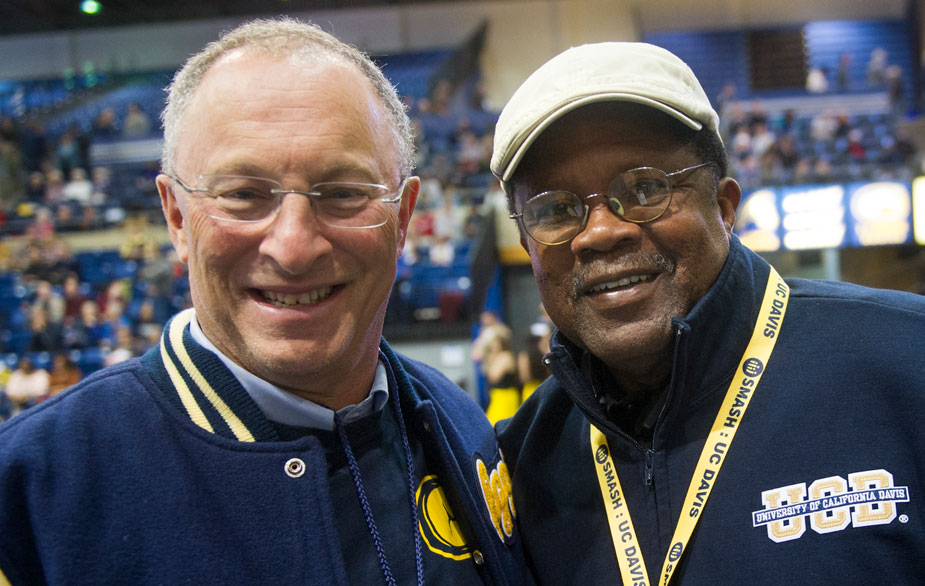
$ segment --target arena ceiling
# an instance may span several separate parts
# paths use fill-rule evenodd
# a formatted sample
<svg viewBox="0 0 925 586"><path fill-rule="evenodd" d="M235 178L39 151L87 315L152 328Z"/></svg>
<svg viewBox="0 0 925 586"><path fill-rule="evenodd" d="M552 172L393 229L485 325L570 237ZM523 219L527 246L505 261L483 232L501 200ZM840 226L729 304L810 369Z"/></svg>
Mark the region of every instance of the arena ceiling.
<svg viewBox="0 0 925 586"><path fill-rule="evenodd" d="M496 0L98 0L104 8L94 16L83 14L80 9L81 0L0 0L0 36L85 29L245 16L254 16L369 7L382 7L455 2L490 2ZM758 2L751 0L557 0L564 5L573 2L606 8L610 2L631 4L643 31L681 29L761 27L818 20L903 18L908 2L924 2L920 0L765 0Z"/></svg>
<svg viewBox="0 0 925 586"><path fill-rule="evenodd" d="M253 16L276 14L283 12L297 12L433 2L438 0L220 0L98 0L103 6L97 15L86 15L80 10L81 0L0 0L0 35L8 35L157 23L228 17L247 15Z"/></svg>

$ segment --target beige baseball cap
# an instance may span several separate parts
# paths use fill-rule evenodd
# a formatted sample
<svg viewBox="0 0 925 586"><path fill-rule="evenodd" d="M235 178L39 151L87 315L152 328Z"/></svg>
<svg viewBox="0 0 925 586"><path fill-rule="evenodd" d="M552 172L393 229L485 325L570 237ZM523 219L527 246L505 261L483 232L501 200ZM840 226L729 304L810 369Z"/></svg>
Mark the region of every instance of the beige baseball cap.
<svg viewBox="0 0 925 586"><path fill-rule="evenodd" d="M668 114L696 131L704 127L718 133L719 119L695 75L685 63L671 52L650 44L634 42L606 42L573 47L553 58L531 74L516 91L502 111L496 127L491 165L492 173L503 181L509 180L531 145L549 125L566 113L588 104L606 101L628 101L650 106Z"/></svg>

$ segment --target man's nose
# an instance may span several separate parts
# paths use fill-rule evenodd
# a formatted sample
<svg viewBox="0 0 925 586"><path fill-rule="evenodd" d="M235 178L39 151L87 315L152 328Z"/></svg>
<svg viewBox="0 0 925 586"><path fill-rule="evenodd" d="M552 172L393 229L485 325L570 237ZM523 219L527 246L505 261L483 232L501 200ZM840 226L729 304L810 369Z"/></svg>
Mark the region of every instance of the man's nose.
<svg viewBox="0 0 925 586"><path fill-rule="evenodd" d="M292 274L298 274L307 271L317 259L333 251L333 246L326 236L326 227L318 220L315 209L310 198L298 193L288 193L283 196L278 212L269 225L260 245L260 253L274 260L282 271Z"/></svg>
<svg viewBox="0 0 925 586"><path fill-rule="evenodd" d="M623 243L639 239L643 231L640 225L624 219L617 213L623 209L619 206L619 201L614 200L616 205L610 203L605 194L585 200L589 208L587 221L582 231L573 238L570 245L574 254L579 255L585 251L591 251L606 252Z"/></svg>

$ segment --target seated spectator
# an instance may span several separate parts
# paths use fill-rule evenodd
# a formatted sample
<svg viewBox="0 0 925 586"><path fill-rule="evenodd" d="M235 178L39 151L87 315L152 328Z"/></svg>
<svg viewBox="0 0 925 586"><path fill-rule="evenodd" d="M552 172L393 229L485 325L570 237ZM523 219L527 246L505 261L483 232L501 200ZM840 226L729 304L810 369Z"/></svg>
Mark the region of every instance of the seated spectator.
<svg viewBox="0 0 925 586"><path fill-rule="evenodd" d="M885 79L891 115L899 117L904 114L905 105L902 72L902 68L897 65L892 65L886 68L885 75Z"/></svg>
<svg viewBox="0 0 925 586"><path fill-rule="evenodd" d="M866 69L867 82L869 86L880 86L884 84L885 80L885 73L887 65L887 51L883 48L878 47L872 50Z"/></svg>
<svg viewBox="0 0 925 586"><path fill-rule="evenodd" d="M136 349L139 354L158 343L163 327L163 321L159 320L156 314L155 300L149 297L143 300L139 306L137 316L133 321L133 326L132 335L136 339L137 345Z"/></svg>
<svg viewBox="0 0 925 586"><path fill-rule="evenodd" d="M895 134L891 135L887 134L881 140L881 145L883 149L882 159L884 163L910 165L913 157L916 153L916 148L906 129L901 127L896 129Z"/></svg>
<svg viewBox="0 0 925 586"><path fill-rule="evenodd" d="M123 231L125 238L120 248L120 257L128 259L141 260L154 257L158 254L158 246L157 242L148 230L147 216L142 213L134 217L127 217L123 224Z"/></svg>
<svg viewBox="0 0 925 586"><path fill-rule="evenodd" d="M26 229L27 244L15 253L14 268L21 270L24 275L39 279L47 280L54 284L63 282L65 276L71 269L73 258L68 243L56 235L56 227L50 211L46 208L39 208L33 220Z"/></svg>
<svg viewBox="0 0 925 586"><path fill-rule="evenodd" d="M834 139L847 138L854 127L850 115L846 112L840 112L833 115L834 122L835 126Z"/></svg>
<svg viewBox="0 0 925 586"><path fill-rule="evenodd" d="M850 131L846 151L847 154L850 159L857 162L864 161L867 154L866 149L862 142L863 136L863 130L857 128Z"/></svg>
<svg viewBox="0 0 925 586"><path fill-rule="evenodd" d="M49 281L45 280L40 280L36 284L34 297L30 304L32 313L41 309L45 311L48 321L54 323L62 323L66 312L66 304L65 299L61 293L57 292Z"/></svg>
<svg viewBox="0 0 925 586"><path fill-rule="evenodd" d="M64 175L68 175L73 168L81 166L81 157L80 148L74 134L69 130L60 135L56 151L56 167L61 170Z"/></svg>
<svg viewBox="0 0 925 586"><path fill-rule="evenodd" d="M171 288L176 278L173 271L175 263L182 265L178 260L175 250L171 248L165 253L158 248L152 246L150 256L146 256L139 272L139 277L145 282L147 295L155 297L161 296L165 297L171 295Z"/></svg>
<svg viewBox="0 0 925 586"><path fill-rule="evenodd" d="M31 313L29 322L31 335L27 348L28 352L47 352L51 353L56 352L61 348L61 324L51 323L43 307L36 307Z"/></svg>
<svg viewBox="0 0 925 586"><path fill-rule="evenodd" d="M82 372L73 361L68 358L66 354L58 352L54 355L52 369L50 373L49 397L53 396L72 386L81 380L82 376Z"/></svg>
<svg viewBox="0 0 925 586"><path fill-rule="evenodd" d="M761 172L760 162L758 158L753 155L748 155L734 165L737 179L743 190L754 189L760 186Z"/></svg>
<svg viewBox="0 0 925 586"><path fill-rule="evenodd" d="M100 166L92 168L91 176L93 191L92 201L98 204L105 203L109 196L111 185L111 172L108 167Z"/></svg>
<svg viewBox="0 0 925 586"><path fill-rule="evenodd" d="M147 136L151 131L151 121L147 114L145 114L138 103L130 103L128 107L128 111L123 121L123 135L128 138L135 138Z"/></svg>
<svg viewBox="0 0 925 586"><path fill-rule="evenodd" d="M760 184L765 186L779 184L780 175L782 174L780 163L775 149L769 147L759 158L759 168Z"/></svg>
<svg viewBox="0 0 925 586"><path fill-rule="evenodd" d="M829 112L823 112L813 117L810 123L810 133L813 140L821 142L828 142L833 140L837 129L839 125L835 116Z"/></svg>
<svg viewBox="0 0 925 586"><path fill-rule="evenodd" d="M816 94L824 93L828 91L829 87L826 68L818 67L813 67L809 69L806 80L806 89L809 93Z"/></svg>
<svg viewBox="0 0 925 586"><path fill-rule="evenodd" d="M852 59L852 55L848 52L842 52L839 57L837 72L837 80L838 90L843 91L849 89L851 83L850 74Z"/></svg>
<svg viewBox="0 0 925 586"><path fill-rule="evenodd" d="M65 183L63 174L61 170L56 168L51 170L46 174L45 181L45 188L43 200L46 205L53 205L61 202L64 198Z"/></svg>
<svg viewBox="0 0 925 586"><path fill-rule="evenodd" d="M64 302L64 318L76 318L80 316L81 307L88 298L81 292L81 286L78 275L72 272L65 277L62 289L62 295Z"/></svg>
<svg viewBox="0 0 925 586"><path fill-rule="evenodd" d="M430 111L439 115L449 115L453 91L452 83L446 79L439 79L433 88L430 103Z"/></svg>
<svg viewBox="0 0 925 586"><path fill-rule="evenodd" d="M81 209L85 207L75 202L64 202L55 208L55 221L56 229L61 232L72 231L78 226L78 222L75 218L74 209L76 208Z"/></svg>
<svg viewBox="0 0 925 586"><path fill-rule="evenodd" d="M120 308L125 305L127 296L126 287L126 283L121 278L110 282L106 288L98 295L97 302L100 316L107 314L109 304L115 302L120 303Z"/></svg>
<svg viewBox="0 0 925 586"><path fill-rule="evenodd" d="M92 131L93 137L104 138L110 138L118 136L120 134L117 127L117 116L115 110L111 108L106 108L93 120Z"/></svg>
<svg viewBox="0 0 925 586"><path fill-rule="evenodd" d="M131 340L131 322L125 314L126 303L121 299L111 299L106 305L104 310L101 314L101 325L103 329L101 344L110 348L115 348L123 341L119 339L120 332L123 328L128 330L129 343Z"/></svg>
<svg viewBox="0 0 925 586"><path fill-rule="evenodd" d="M430 207L438 205L438 203L443 201L444 187L443 182L432 174L431 169L427 169L421 171L421 182L418 194L417 206Z"/></svg>
<svg viewBox="0 0 925 586"><path fill-rule="evenodd" d="M469 204L468 213L464 221L462 231L464 239L475 239L479 233L483 222L483 218L479 204Z"/></svg>
<svg viewBox="0 0 925 586"><path fill-rule="evenodd" d="M747 121L748 126L753 128L757 124L767 124L768 120L768 115L763 104L758 98L752 101L750 110L748 114Z"/></svg>
<svg viewBox="0 0 925 586"><path fill-rule="evenodd" d="M418 239L421 246L429 246L432 241L434 236L435 218L433 211L429 209L419 209L415 209L415 214L412 216L411 225L409 232L414 232Z"/></svg>
<svg viewBox="0 0 925 586"><path fill-rule="evenodd" d="M793 176L793 184L803 184L811 182L813 177L812 178L813 161L808 158L799 158L795 166Z"/></svg>
<svg viewBox="0 0 925 586"><path fill-rule="evenodd" d="M429 248L429 259L431 264L437 266L447 266L452 265L455 255L455 248L453 243L448 236L442 235L436 237L433 243Z"/></svg>
<svg viewBox="0 0 925 586"><path fill-rule="evenodd" d="M71 170L70 179L65 185L63 191L63 199L67 201L75 201L83 205L92 204L93 184L88 178L86 172L83 168L76 167Z"/></svg>
<svg viewBox="0 0 925 586"><path fill-rule="evenodd" d="M740 125L732 138L730 151L732 156L736 159L743 160L752 154L752 136L749 128L745 125Z"/></svg>
<svg viewBox="0 0 925 586"><path fill-rule="evenodd" d="M775 144L775 154L782 172L781 178L783 183L788 183L793 180L794 170L800 158L796 149L796 145L793 136L786 134L781 136Z"/></svg>
<svg viewBox="0 0 925 586"><path fill-rule="evenodd" d="M813 173L812 178L814 182L824 183L832 181L834 177L831 162L825 158L819 158L816 162L813 168Z"/></svg>
<svg viewBox="0 0 925 586"><path fill-rule="evenodd" d="M7 381L5 390L7 398L13 403L12 416L16 415L25 409L32 406L48 395L50 388L50 376L47 370L35 368L31 358L27 356L22 356L19 361L19 366L10 375Z"/></svg>
<svg viewBox="0 0 925 586"><path fill-rule="evenodd" d="M477 136L471 131L465 131L460 134L456 157L457 163L457 173L464 175L478 172L483 155L483 147Z"/></svg>
<svg viewBox="0 0 925 586"><path fill-rule="evenodd" d="M86 231L98 230L103 227L103 221L100 217L96 207L92 206L83 206L81 210L81 214L78 220L78 224L81 230Z"/></svg>
<svg viewBox="0 0 925 586"><path fill-rule="evenodd" d="M61 330L61 344L60 348L62 351L81 350L91 346L89 331L80 317L72 317L70 316L65 318Z"/></svg>
<svg viewBox="0 0 925 586"><path fill-rule="evenodd" d="M64 337L68 342L67 349L82 349L93 346L99 346L105 337L105 332L99 318L98 304L92 300L86 300L81 307L80 317L67 327Z"/></svg>
<svg viewBox="0 0 925 586"><path fill-rule="evenodd" d="M128 360L136 355L135 348L135 342L129 325L119 325L115 331L114 342L112 347L104 359L103 366L110 366Z"/></svg>
<svg viewBox="0 0 925 586"><path fill-rule="evenodd" d="M0 213L14 210L25 197L25 183L22 156L17 145L4 139L0 139Z"/></svg>
<svg viewBox="0 0 925 586"><path fill-rule="evenodd" d="M454 199L456 189L451 187L445 191L439 208L434 211L434 222L433 233L436 239L444 238L454 240L459 238L462 230L461 222L458 217L456 205Z"/></svg>
<svg viewBox="0 0 925 586"><path fill-rule="evenodd" d="M40 203L44 201L46 193L45 175L38 171L34 171L29 174L25 192L26 200L33 203Z"/></svg>
<svg viewBox="0 0 925 586"><path fill-rule="evenodd" d="M401 256L399 260L404 266L412 266L420 261L422 246L420 242L418 234L414 230L409 230L407 234Z"/></svg>
<svg viewBox="0 0 925 586"><path fill-rule="evenodd" d="M776 141L776 137L768 128L767 122L758 122L752 125L751 153L760 159L763 157L766 152L772 148Z"/></svg>

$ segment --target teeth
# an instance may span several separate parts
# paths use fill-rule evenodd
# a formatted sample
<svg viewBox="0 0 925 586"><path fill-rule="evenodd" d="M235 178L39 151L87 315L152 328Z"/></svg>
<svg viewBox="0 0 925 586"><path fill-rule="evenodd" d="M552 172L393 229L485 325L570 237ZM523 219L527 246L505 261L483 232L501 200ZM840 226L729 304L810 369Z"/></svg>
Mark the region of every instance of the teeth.
<svg viewBox="0 0 925 586"><path fill-rule="evenodd" d="M634 283L647 281L650 277L647 275L634 275L629 277L623 278L616 281L605 282L595 286L590 291L591 293L595 293L614 289L627 286Z"/></svg>
<svg viewBox="0 0 925 586"><path fill-rule="evenodd" d="M333 289L329 286L296 295L291 293L283 294L270 291L261 291L261 294L265 300L279 307L284 307L298 305L312 305L330 296Z"/></svg>

